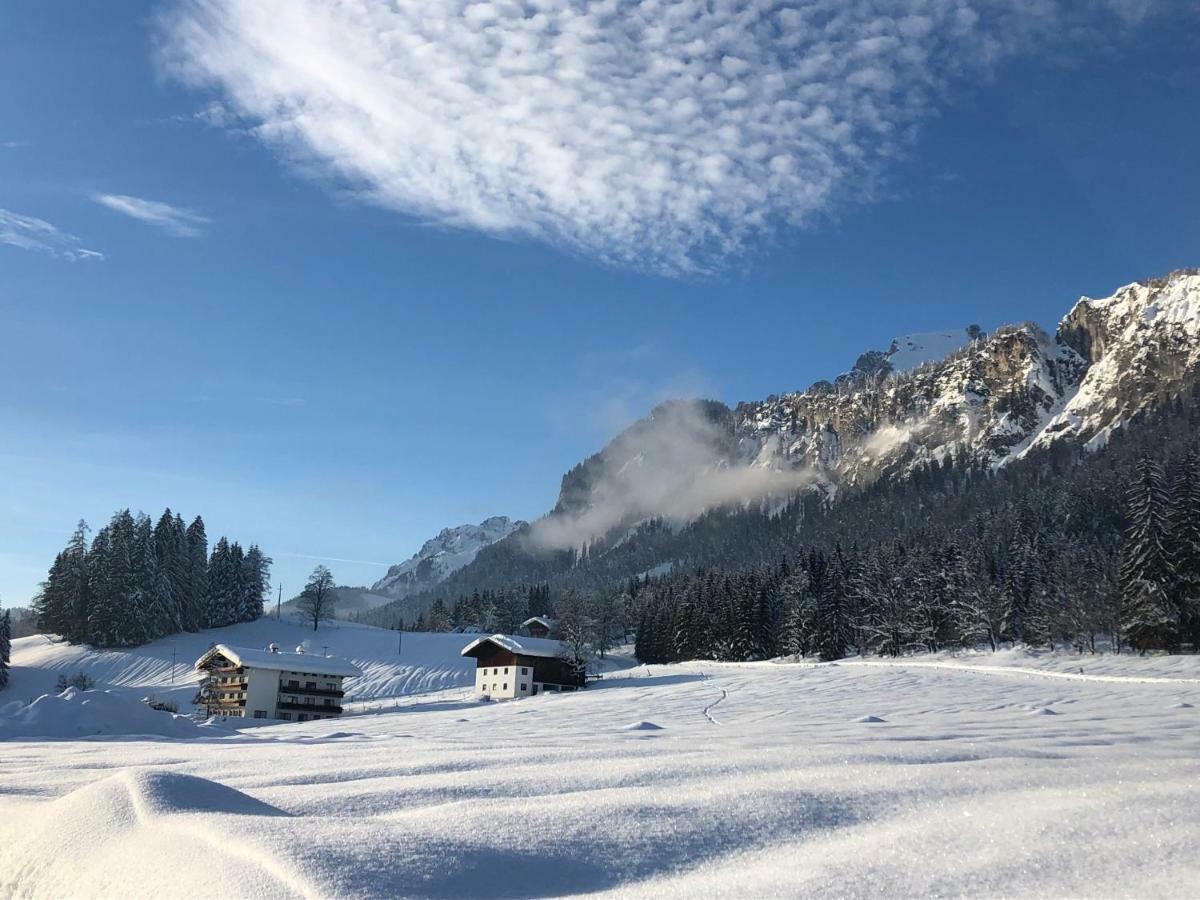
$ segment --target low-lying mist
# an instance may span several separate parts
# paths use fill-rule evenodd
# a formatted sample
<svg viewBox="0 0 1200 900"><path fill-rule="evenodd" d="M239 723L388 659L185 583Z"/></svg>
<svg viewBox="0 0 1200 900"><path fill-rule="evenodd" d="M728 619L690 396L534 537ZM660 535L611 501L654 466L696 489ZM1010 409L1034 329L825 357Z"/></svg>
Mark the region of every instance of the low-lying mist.
<svg viewBox="0 0 1200 900"><path fill-rule="evenodd" d="M658 407L649 418L621 433L593 462L592 480L583 501L534 522L528 538L536 549L563 549L582 546L616 527L659 516L681 525L716 507L744 504L770 497L785 496L812 484L815 477L810 470L782 470L747 464L728 428L699 402L676 402Z"/></svg>

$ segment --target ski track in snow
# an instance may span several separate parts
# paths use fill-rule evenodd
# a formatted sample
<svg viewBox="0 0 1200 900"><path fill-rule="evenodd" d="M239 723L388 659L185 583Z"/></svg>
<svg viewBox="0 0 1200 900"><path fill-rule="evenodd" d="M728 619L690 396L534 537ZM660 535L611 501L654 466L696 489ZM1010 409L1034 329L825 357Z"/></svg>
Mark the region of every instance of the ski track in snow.
<svg viewBox="0 0 1200 900"><path fill-rule="evenodd" d="M720 726L722 723L713 716L711 712L714 708L727 698L728 694L726 688L716 687L720 694L717 698L702 709L702 714L714 725ZM702 677L706 683L710 681L710 677L701 672Z"/></svg>
<svg viewBox="0 0 1200 900"><path fill-rule="evenodd" d="M1200 896L1200 821L1195 814L1200 765L1200 657L1084 657L1016 652L921 660L657 665L611 672L584 692L485 704L467 698L453 638L404 636L408 664L447 673L448 689L396 698L376 692L414 680L385 672L395 634L343 629L328 639L380 667L355 711L338 720L285 724L196 739L111 736L79 740L0 740L0 896L468 897L621 896ZM91 664L72 648L21 643L16 658L19 683L27 686L82 665L118 674L121 654L95 654ZM126 653L156 686L163 677L160 648ZM124 703L146 689L125 681Z"/></svg>

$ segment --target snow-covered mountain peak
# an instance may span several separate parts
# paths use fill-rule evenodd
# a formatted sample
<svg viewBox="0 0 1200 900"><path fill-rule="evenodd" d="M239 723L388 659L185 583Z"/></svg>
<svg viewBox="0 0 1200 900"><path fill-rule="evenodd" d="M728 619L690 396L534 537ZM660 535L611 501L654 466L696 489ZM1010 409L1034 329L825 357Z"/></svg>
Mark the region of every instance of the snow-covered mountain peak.
<svg viewBox="0 0 1200 900"><path fill-rule="evenodd" d="M437 536L425 542L417 553L405 562L390 567L386 575L372 586L371 590L376 593L398 598L438 584L451 574L471 562L480 550L506 537L525 525L523 521L513 520L506 516L492 516L477 524L466 524L443 529Z"/></svg>
<svg viewBox="0 0 1200 900"><path fill-rule="evenodd" d="M1178 395L1189 384L1195 382L1200 365L1200 269L1180 269L1162 277L1126 285L1105 298L1082 297L1058 326L1058 341L1077 352L1089 364L1085 375L1031 446L1045 446L1059 438L1070 437L1094 447L1104 444L1109 434L1142 409Z"/></svg>

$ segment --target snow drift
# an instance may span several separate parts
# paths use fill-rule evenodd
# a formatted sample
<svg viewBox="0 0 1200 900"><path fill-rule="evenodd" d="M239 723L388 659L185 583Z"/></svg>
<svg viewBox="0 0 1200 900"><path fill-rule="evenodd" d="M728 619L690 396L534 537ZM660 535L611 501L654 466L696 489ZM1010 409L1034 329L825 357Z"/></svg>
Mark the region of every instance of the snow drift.
<svg viewBox="0 0 1200 900"><path fill-rule="evenodd" d="M198 724L185 716L155 710L127 694L101 690L81 691L75 688L69 688L60 695L45 694L28 704L12 702L0 707L0 740L39 738L73 739L97 736L149 736L185 739L233 733L218 727Z"/></svg>

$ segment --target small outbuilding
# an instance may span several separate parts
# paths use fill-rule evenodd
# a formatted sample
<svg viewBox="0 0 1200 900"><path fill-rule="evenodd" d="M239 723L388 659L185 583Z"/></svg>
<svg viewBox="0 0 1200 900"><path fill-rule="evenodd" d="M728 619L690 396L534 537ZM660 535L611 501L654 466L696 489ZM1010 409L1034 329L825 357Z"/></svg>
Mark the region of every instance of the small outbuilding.
<svg viewBox="0 0 1200 900"><path fill-rule="evenodd" d="M533 696L547 692L574 691L584 686L586 673L578 671L565 657L560 641L499 634L475 639L460 652L462 656L476 659L475 697L482 699L510 699Z"/></svg>
<svg viewBox="0 0 1200 900"><path fill-rule="evenodd" d="M532 638L547 639L552 637L556 629L556 624L554 620L550 618L541 616L535 616L526 620L522 623L521 627L525 634Z"/></svg>

